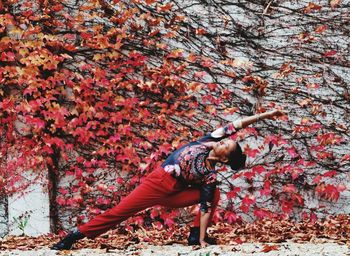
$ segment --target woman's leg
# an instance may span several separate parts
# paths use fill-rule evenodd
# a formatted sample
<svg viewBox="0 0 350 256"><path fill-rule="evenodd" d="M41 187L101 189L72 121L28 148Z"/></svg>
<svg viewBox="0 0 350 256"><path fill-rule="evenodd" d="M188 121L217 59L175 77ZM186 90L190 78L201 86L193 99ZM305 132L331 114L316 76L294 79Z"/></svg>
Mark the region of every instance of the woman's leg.
<svg viewBox="0 0 350 256"><path fill-rule="evenodd" d="M163 206L171 208L180 208L190 206L199 203L200 193L199 189L193 188L188 188L184 190L174 194L168 196L163 198L160 203L161 206Z"/></svg>
<svg viewBox="0 0 350 256"><path fill-rule="evenodd" d="M150 207L158 204L171 193L178 192L174 189L176 180L163 170L159 169L148 175L142 183L126 197L122 199L120 203L116 206L95 217L85 224L78 226L78 230L89 238L94 238L107 231L138 212Z"/></svg>
<svg viewBox="0 0 350 256"><path fill-rule="evenodd" d="M200 202L200 193L199 189L193 188L189 188L187 189L169 196L165 197L161 200L160 205L173 208L178 208L190 206L196 204ZM208 226L210 226L213 217L220 198L220 190L218 189L217 188L214 194L214 198L212 204L210 217L209 221ZM200 225L200 210L195 218L193 225L195 227L199 227Z"/></svg>

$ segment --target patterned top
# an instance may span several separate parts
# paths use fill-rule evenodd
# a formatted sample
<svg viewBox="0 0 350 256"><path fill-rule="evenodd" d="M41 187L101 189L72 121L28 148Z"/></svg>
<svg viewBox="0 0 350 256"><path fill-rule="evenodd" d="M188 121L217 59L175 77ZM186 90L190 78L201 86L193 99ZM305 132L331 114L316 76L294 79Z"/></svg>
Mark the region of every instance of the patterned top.
<svg viewBox="0 0 350 256"><path fill-rule="evenodd" d="M199 185L203 183L208 184L212 183L216 181L216 174L215 170L209 170L206 168L205 161L210 151L210 148L206 146L201 144L197 145L193 144L195 145L188 146L182 149L177 158L177 163L165 165L164 168L167 172L171 173L174 177L178 178L186 183L191 184L199 184Z"/></svg>
<svg viewBox="0 0 350 256"><path fill-rule="evenodd" d="M211 149L211 148L206 145L207 142L217 142L235 133L238 127L237 127L236 123L231 123L218 129L211 133L210 133L196 141L191 142L181 147L175 151L163 162L162 166L166 172L170 173L171 175L187 185L199 185L201 188L201 210L207 212L208 207L207 203L211 201L215 191L216 187L217 173L215 169L211 170L206 167L205 161ZM202 196L203 192L208 190L210 186L210 192L208 196Z"/></svg>

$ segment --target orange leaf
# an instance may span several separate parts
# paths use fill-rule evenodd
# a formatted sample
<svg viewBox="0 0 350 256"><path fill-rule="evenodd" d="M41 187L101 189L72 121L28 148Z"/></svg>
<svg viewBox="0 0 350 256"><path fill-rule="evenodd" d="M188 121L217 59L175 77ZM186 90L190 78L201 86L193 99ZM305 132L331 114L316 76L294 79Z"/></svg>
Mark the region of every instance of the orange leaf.
<svg viewBox="0 0 350 256"><path fill-rule="evenodd" d="M206 106L206 112L210 113L211 114L216 115L217 113L217 111L215 107L211 105L207 105L209 106Z"/></svg>
<svg viewBox="0 0 350 256"><path fill-rule="evenodd" d="M156 2L155 0L145 0L146 4L149 5L150 5Z"/></svg>
<svg viewBox="0 0 350 256"><path fill-rule="evenodd" d="M160 12L165 12L171 10L172 6L172 3L168 3L164 5L162 5L157 7L157 11Z"/></svg>
<svg viewBox="0 0 350 256"><path fill-rule="evenodd" d="M59 12L60 11L65 7L61 4L57 4L53 6L52 5L52 10L55 12Z"/></svg>
<svg viewBox="0 0 350 256"><path fill-rule="evenodd" d="M318 11L322 9L322 7L321 6L314 3L310 3L304 8L304 12L306 13L310 13L312 11Z"/></svg>
<svg viewBox="0 0 350 256"><path fill-rule="evenodd" d="M183 57L184 50L180 49L174 49L176 50L172 50L167 56L167 58L176 58Z"/></svg>
<svg viewBox="0 0 350 256"><path fill-rule="evenodd" d="M315 30L316 33L322 33L326 30L327 30L328 27L325 25L320 25L322 26L318 26Z"/></svg>
<svg viewBox="0 0 350 256"><path fill-rule="evenodd" d="M210 83L209 82L208 87L210 91L215 91L217 89L218 85L214 83Z"/></svg>
<svg viewBox="0 0 350 256"><path fill-rule="evenodd" d="M195 34L198 35L203 35L207 34L207 31L206 30L202 28L199 28L195 30Z"/></svg>
<svg viewBox="0 0 350 256"><path fill-rule="evenodd" d="M340 5L341 1L342 0L332 0L329 2L331 7L334 8L338 7Z"/></svg>
<svg viewBox="0 0 350 256"><path fill-rule="evenodd" d="M277 245L271 245L265 244L263 247L262 251L260 251L266 253L274 250L278 250L279 246Z"/></svg>

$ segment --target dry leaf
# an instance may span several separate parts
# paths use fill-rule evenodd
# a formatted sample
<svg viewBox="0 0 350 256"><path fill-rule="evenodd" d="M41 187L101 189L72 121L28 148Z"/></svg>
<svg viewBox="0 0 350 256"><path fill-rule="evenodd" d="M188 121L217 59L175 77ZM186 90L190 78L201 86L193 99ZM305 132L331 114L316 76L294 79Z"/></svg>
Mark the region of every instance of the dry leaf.
<svg viewBox="0 0 350 256"><path fill-rule="evenodd" d="M278 250L279 246L277 245L271 245L265 244L263 247L262 251L260 251L266 253L274 250Z"/></svg>

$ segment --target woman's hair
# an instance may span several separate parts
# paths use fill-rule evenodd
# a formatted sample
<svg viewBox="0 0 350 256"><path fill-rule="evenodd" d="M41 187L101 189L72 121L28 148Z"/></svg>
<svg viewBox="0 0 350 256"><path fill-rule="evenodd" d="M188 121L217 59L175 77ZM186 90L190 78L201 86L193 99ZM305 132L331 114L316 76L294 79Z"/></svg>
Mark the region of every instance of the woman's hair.
<svg viewBox="0 0 350 256"><path fill-rule="evenodd" d="M230 152L229 157L228 163L227 163L231 168L233 170L239 170L244 168L245 167L246 159L246 155L243 153L241 148L239 144L237 142L236 145L236 149Z"/></svg>

